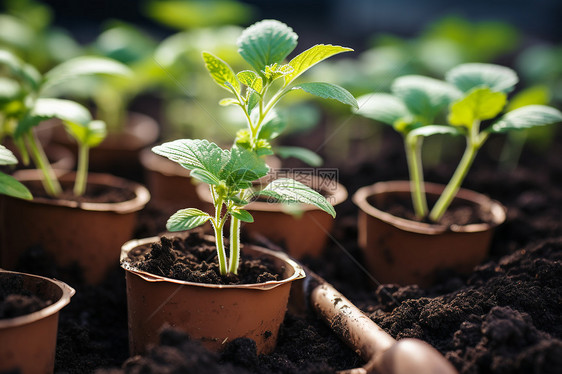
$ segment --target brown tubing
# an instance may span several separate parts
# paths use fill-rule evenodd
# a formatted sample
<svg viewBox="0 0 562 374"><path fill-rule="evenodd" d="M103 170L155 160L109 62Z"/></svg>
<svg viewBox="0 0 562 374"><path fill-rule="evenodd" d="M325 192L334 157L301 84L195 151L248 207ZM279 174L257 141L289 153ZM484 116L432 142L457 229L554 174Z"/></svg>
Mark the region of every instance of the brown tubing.
<svg viewBox="0 0 562 374"><path fill-rule="evenodd" d="M319 277L307 271L309 280L305 286L305 293L310 296L310 301L314 310L320 315L335 333L363 359L367 362L363 367L340 371L339 374L453 374L457 373L454 367L436 350L428 344L420 340L414 339L403 339L398 342L366 316L353 304L332 286Z"/></svg>

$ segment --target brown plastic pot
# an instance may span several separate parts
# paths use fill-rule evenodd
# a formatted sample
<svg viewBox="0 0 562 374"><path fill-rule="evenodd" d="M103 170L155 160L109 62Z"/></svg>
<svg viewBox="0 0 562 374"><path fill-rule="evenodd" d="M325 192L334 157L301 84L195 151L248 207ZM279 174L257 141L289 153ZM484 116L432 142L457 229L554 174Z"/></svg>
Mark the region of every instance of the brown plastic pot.
<svg viewBox="0 0 562 374"><path fill-rule="evenodd" d="M0 283L16 280L22 287L14 292L24 290L44 300L51 300L52 304L36 312L14 318L0 319L0 372L16 371L22 374L52 373L54 369L55 353L57 335L59 311L70 302L70 298L74 295L75 291L63 282L29 274L4 271L0 270Z"/></svg>
<svg viewBox="0 0 562 374"><path fill-rule="evenodd" d="M264 354L272 352L276 344L279 329L285 315L292 282L305 276L303 269L295 262L282 253L255 246L244 246L241 251L252 256L268 256L285 277L279 281L273 281L257 284L225 285L203 284L178 280L155 275L130 268L126 260L128 253L138 247L159 241L158 236L146 239L129 241L122 247L121 260L126 273L129 326L129 341L131 354L139 354L146 351L147 346L158 342L158 333L163 326L168 325L182 330L211 350L221 350L227 342L239 337L246 337L255 340L258 354Z"/></svg>
<svg viewBox="0 0 562 374"><path fill-rule="evenodd" d="M139 113L129 112L126 124L122 132L109 132L108 135L100 145L90 150L89 166L92 171L109 172L113 174L130 176L142 173L139 159L141 150L157 141L160 132L158 123L149 116ZM76 156L77 152L76 142L67 135L63 127L59 126L53 136L53 141L70 149Z"/></svg>
<svg viewBox="0 0 562 374"><path fill-rule="evenodd" d="M81 269L86 282L95 284L104 279L107 271L118 263L121 245L132 237L138 211L142 209L149 200L150 194L142 185L106 174L89 173L88 185L110 186L128 189L136 194L131 200L115 203L80 203L68 200L54 200L43 198L36 198L30 201L6 197L0 197L0 254L1 266L7 269L13 269L22 253L28 248L38 245L53 256L59 266L67 266L77 263ZM24 170L15 174L17 178L25 184L40 184L40 174L35 170ZM60 178L62 186L70 186L74 183L75 173L69 173Z"/></svg>
<svg viewBox="0 0 562 374"><path fill-rule="evenodd" d="M397 217L378 209L373 205L379 205L388 198L410 199L410 181L391 181L377 183L373 185L361 188L353 195L353 202L360 207L358 224L359 244L363 249L366 262L374 277L381 283L414 284L425 286L433 284L438 272L450 270L463 274L468 273L486 258L494 228L504 222L506 218L505 208L499 203L481 194L465 189L460 189L454 200L467 203L490 215L491 221L486 223L447 227L443 225L422 223ZM437 198L444 189L443 185L426 183L425 188L428 199Z"/></svg>
<svg viewBox="0 0 562 374"><path fill-rule="evenodd" d="M317 257L322 253L333 225L333 217L312 205L301 204L302 214L296 215L288 214L283 204L264 201L254 201L244 207L254 218L254 222L249 224L243 224L242 229L251 236L263 236L269 240L283 246L291 257L300 259L306 256ZM346 200L347 196L347 191L343 185L334 181L326 181L318 177L313 177L308 181L300 181L320 190L330 203L335 206ZM197 186L197 192L200 198L207 203L207 210L212 213L212 199L207 185Z"/></svg>

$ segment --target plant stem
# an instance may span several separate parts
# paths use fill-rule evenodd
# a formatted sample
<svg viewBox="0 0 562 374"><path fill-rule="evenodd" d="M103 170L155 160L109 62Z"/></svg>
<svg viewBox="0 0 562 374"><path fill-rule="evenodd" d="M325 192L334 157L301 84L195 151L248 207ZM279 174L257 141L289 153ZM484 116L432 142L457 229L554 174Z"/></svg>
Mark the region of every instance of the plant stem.
<svg viewBox="0 0 562 374"><path fill-rule="evenodd" d="M230 229L230 256L229 273L237 274L240 256L240 220L233 216L231 216Z"/></svg>
<svg viewBox="0 0 562 374"><path fill-rule="evenodd" d="M78 164L76 178L75 177L74 193L76 196L80 196L84 194L86 189L87 181L88 167L89 151L89 147L84 144L79 144Z"/></svg>
<svg viewBox="0 0 562 374"><path fill-rule="evenodd" d="M421 152L423 140L423 137L419 136L415 140L415 142L409 142L405 141L405 147L409 172L410 177L411 193L414 210L416 217L421 218L425 217L427 215L428 209L425 191L423 173Z"/></svg>
<svg viewBox="0 0 562 374"><path fill-rule="evenodd" d="M221 218L221 214L223 202L223 198L219 196L214 202L215 208L215 217L212 221L212 225L214 230L217 251L219 266L219 270L221 275L227 275L227 265L226 254L224 246L223 235L223 226L224 222ZM213 189L212 185L210 188Z"/></svg>
<svg viewBox="0 0 562 374"><path fill-rule="evenodd" d="M62 188L49 162L41 145L37 140L35 134L32 132L24 135L27 141L28 146L30 149L32 159L43 175L42 182L46 192L52 196L57 196L62 192Z"/></svg>

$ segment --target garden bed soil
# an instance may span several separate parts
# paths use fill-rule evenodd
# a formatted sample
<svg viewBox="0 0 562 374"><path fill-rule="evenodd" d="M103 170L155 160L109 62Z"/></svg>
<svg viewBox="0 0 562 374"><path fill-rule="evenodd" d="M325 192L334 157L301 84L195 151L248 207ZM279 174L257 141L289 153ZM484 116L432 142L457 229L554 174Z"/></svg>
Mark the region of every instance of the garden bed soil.
<svg viewBox="0 0 562 374"><path fill-rule="evenodd" d="M361 252L357 244L357 209L349 200L339 206L331 241L321 259L303 259L305 264L333 285L394 338L416 337L430 343L448 358L461 373L558 373L562 364L562 289L559 285L562 273L562 145L560 134L549 154L537 154L527 148L517 169L508 171L498 169L497 162L484 151L479 155L463 187L483 193L503 203L508 210L506 223L497 228L488 261L480 265L468 276L446 273L440 274L440 281L431 287L380 285L360 264ZM325 325L309 312L304 315L289 313L281 329L277 348L272 355L255 356L252 343L245 339L233 340L221 354L208 352L179 332L167 331L161 335L161 343L143 356L130 358L127 349L127 319L124 274L117 264L104 283L97 287L80 284L79 276L73 284L77 292L70 305L61 311L56 364L56 373L88 373L100 369L100 373L190 372L205 373L325 373L363 365L355 353L340 342ZM408 175L400 139L386 141L376 155L349 158L349 166L340 170L340 180L352 194L360 187L384 180L406 179ZM137 232L138 237L158 235L164 224L154 224L151 220L163 218L155 207L143 211ZM426 180L445 184L454 170L452 165L428 170ZM61 271L44 260L34 264L35 272L53 277ZM42 259L40 251L35 251L36 259Z"/></svg>

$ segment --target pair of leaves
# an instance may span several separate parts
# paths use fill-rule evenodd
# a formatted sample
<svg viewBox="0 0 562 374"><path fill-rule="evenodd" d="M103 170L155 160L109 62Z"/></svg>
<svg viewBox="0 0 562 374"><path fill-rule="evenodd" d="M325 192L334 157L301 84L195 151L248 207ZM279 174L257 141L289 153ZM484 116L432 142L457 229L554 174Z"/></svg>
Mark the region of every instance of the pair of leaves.
<svg viewBox="0 0 562 374"><path fill-rule="evenodd" d="M2 194L18 198L25 199L32 199L32 196L29 190L22 184L14 178L4 173L0 172L0 194ZM5 146L0 145L0 165L13 165L17 163L17 160L11 151L4 147Z"/></svg>

